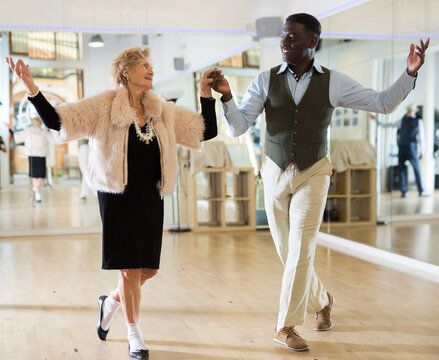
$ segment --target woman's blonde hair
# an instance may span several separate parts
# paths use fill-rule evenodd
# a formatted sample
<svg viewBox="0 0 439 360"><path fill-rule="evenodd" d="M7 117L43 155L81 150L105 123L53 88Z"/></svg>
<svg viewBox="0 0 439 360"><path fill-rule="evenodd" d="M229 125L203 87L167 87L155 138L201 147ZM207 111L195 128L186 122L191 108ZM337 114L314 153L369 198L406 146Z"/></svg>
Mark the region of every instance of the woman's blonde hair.
<svg viewBox="0 0 439 360"><path fill-rule="evenodd" d="M136 46L120 52L113 60L110 71L110 76L116 87L127 84L127 80L124 74L124 72L132 69L138 65L143 60L149 58L150 53L150 49L145 46Z"/></svg>

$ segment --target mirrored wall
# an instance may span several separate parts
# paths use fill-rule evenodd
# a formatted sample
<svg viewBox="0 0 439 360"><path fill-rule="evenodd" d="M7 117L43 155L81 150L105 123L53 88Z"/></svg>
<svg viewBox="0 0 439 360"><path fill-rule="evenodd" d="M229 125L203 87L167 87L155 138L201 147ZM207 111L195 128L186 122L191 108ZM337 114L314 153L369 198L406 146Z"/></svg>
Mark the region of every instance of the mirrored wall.
<svg viewBox="0 0 439 360"><path fill-rule="evenodd" d="M406 70L406 61L412 44L419 45L419 39L430 36L431 40L424 64L417 77L415 87L393 113L384 114L340 108L336 108L330 130L331 157L336 170L332 176L324 231L431 263L437 262L432 255L437 250L434 219L439 219L439 160L438 143L439 109L439 51L437 39L438 20L431 15L437 3L427 0L414 2L405 1L381 2L380 12L374 11L378 2L373 0L342 15L332 17L324 22L326 28L317 57L320 63L350 76L365 86L381 91L391 86ZM359 22L356 26L345 26L351 29L358 29L348 33L342 29L349 16ZM348 222L350 227L342 229L341 222ZM372 228L367 227L368 223L378 225ZM378 26L367 26L367 21ZM361 13L369 15L361 17Z"/></svg>

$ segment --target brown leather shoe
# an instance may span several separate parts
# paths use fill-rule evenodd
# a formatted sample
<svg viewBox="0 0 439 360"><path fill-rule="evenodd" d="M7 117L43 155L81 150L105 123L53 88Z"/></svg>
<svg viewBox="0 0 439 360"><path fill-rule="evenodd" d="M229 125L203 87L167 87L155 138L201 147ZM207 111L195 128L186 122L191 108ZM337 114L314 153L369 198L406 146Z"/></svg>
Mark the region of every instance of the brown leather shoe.
<svg viewBox="0 0 439 360"><path fill-rule="evenodd" d="M278 331L274 330L274 335L273 340L277 343L282 345L293 351L305 351L309 350L309 347L305 341L297 332L294 328L294 325L289 327L284 327Z"/></svg>
<svg viewBox="0 0 439 360"><path fill-rule="evenodd" d="M320 311L316 313L314 330L319 331L326 331L331 329L333 325L331 319L331 312L333 308L334 304L334 298L328 293L327 293L329 300L329 304L326 306Z"/></svg>

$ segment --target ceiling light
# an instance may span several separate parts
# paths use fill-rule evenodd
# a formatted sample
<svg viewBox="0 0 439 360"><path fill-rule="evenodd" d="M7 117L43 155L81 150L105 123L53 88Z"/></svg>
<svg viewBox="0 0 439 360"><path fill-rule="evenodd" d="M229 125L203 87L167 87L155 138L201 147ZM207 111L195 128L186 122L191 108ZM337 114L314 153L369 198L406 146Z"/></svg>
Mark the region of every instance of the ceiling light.
<svg viewBox="0 0 439 360"><path fill-rule="evenodd" d="M101 36L98 34L94 34L96 35L93 35L88 43L88 46L91 47L102 47L105 45L103 40Z"/></svg>

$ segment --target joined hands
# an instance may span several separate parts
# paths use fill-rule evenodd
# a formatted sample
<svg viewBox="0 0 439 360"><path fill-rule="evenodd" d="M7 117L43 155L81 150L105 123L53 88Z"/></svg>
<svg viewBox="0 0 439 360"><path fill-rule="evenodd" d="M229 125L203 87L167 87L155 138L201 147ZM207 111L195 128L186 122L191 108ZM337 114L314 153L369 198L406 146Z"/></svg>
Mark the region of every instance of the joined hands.
<svg viewBox="0 0 439 360"><path fill-rule="evenodd" d="M223 95L223 101L229 101L232 97L232 96L229 84L222 73L222 71L217 68L213 68L215 69L210 69L204 72L202 78L200 82L200 93L202 97L210 97L211 95L211 89L215 90ZM202 94L209 94L208 96Z"/></svg>

